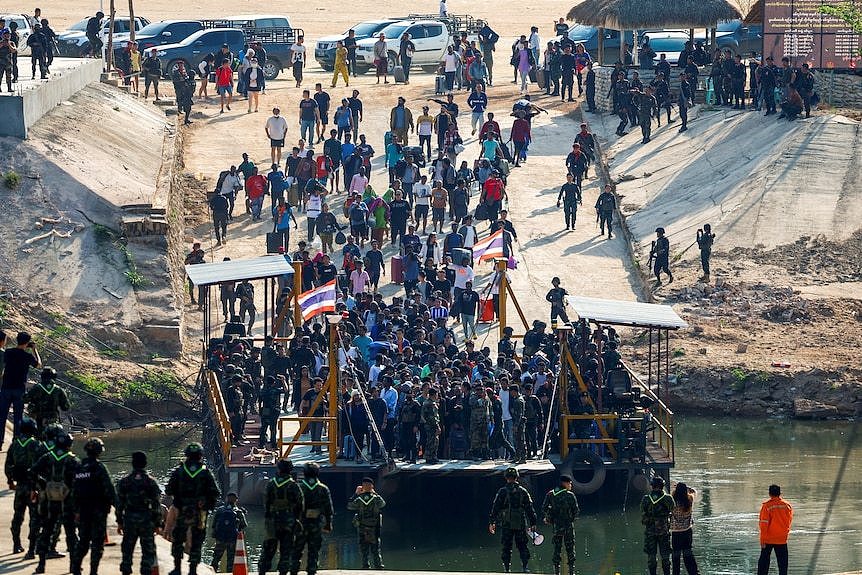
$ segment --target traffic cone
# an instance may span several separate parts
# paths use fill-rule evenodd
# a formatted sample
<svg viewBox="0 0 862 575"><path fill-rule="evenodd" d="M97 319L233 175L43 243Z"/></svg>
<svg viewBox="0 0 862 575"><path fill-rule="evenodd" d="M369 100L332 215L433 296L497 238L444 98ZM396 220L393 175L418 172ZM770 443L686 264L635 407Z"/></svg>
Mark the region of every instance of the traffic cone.
<svg viewBox="0 0 862 575"><path fill-rule="evenodd" d="M244 533L240 531L238 534L235 552L235 558L232 570L232 575L248 575L248 571L246 561L246 548L244 538Z"/></svg>
<svg viewBox="0 0 862 575"><path fill-rule="evenodd" d="M108 531L106 530L104 542L104 546L107 547L115 546L117 542L111 542L108 535Z"/></svg>

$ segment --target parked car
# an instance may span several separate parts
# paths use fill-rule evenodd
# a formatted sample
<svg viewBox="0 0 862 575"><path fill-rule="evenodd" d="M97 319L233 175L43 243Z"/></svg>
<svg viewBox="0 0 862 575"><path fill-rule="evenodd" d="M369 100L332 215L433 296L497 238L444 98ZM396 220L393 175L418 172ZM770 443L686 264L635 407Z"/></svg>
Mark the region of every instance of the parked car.
<svg viewBox="0 0 862 575"><path fill-rule="evenodd" d="M151 47L180 42L195 32L204 28L200 21L192 20L168 20L149 24L135 33L135 39L141 52ZM124 48L128 42L127 38L122 44L120 49Z"/></svg>
<svg viewBox="0 0 862 575"><path fill-rule="evenodd" d="M30 50L26 43L28 38L32 31L31 24L29 17L23 14L0 14L0 18L3 18L6 22L7 27L13 22L17 23L17 32L19 37L18 50L19 55L29 55Z"/></svg>
<svg viewBox="0 0 862 575"><path fill-rule="evenodd" d="M753 25L745 25L742 21L737 19L719 23L716 30L716 45L723 50L729 48L734 55L738 54L745 57L754 52L761 54L763 50L763 26L759 24Z"/></svg>
<svg viewBox="0 0 862 575"><path fill-rule="evenodd" d="M658 30L654 31L648 31L643 35L650 39L650 45L656 54L654 63L659 61L661 54L665 54L666 59L673 68L677 66L680 54L689 38L689 33L680 31L665 31Z"/></svg>
<svg viewBox="0 0 862 575"><path fill-rule="evenodd" d="M335 51L337 42L343 40L348 36L349 30L342 34L327 36L318 39L315 48L315 59L324 70L330 71L334 70ZM387 19L371 20L360 22L351 28L355 33L355 37L357 41L372 37L387 26L398 20L388 18Z"/></svg>
<svg viewBox="0 0 862 575"><path fill-rule="evenodd" d="M240 29L246 38L246 43L260 41L267 54L263 69L264 74L267 80L274 80L284 68L289 66L291 62L291 55L290 48L299 36L304 36L304 30L292 26L288 18L280 15L240 15L216 20L205 20L201 22L205 29L223 28Z"/></svg>
<svg viewBox="0 0 862 575"><path fill-rule="evenodd" d="M78 22L67 30L59 34L57 43L59 56L67 57L86 57L91 52L90 43L86 36L88 17ZM128 40L131 27L131 22L129 17L118 16L114 18L113 42L124 43ZM135 17L134 28L136 32L151 23L144 17ZM102 23L101 38L106 45L107 41L110 20L106 18Z"/></svg>
<svg viewBox="0 0 862 575"><path fill-rule="evenodd" d="M595 61L598 61L598 38L599 28L591 26L577 24L570 27L567 36L576 44L583 44L585 49ZM606 28L604 32L603 46L604 50L604 61L600 64L612 64L619 60L621 39L620 31ZM633 31L626 31L626 35L625 40L629 47L629 50L635 50L636 46L633 40ZM563 37L559 36L554 39L560 42Z"/></svg>
<svg viewBox="0 0 862 575"><path fill-rule="evenodd" d="M162 62L164 77L170 77L176 69L179 62L183 62L187 69L196 69L199 62L209 53L217 53L225 43L235 55L245 48L246 38L242 30L223 28L218 29L204 29L194 33L179 43L162 45L157 53Z"/></svg>

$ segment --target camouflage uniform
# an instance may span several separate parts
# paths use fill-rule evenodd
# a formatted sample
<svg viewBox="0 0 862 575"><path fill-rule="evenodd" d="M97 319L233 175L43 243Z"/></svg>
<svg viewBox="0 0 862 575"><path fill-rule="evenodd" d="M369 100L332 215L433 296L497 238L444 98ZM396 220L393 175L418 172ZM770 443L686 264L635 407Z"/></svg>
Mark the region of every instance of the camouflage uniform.
<svg viewBox="0 0 862 575"><path fill-rule="evenodd" d="M28 390L24 397L28 413L36 422L41 437L44 433L47 426L60 421L60 410L67 411L71 408L67 392L49 380L47 384L43 382L38 383Z"/></svg>
<svg viewBox="0 0 862 575"><path fill-rule="evenodd" d="M188 531L192 532L188 555L190 569L193 574L201 560L201 549L206 536L207 513L214 509L220 497L220 492L212 472L197 459L187 458L185 462L172 470L164 493L173 498L173 505L179 512L172 533L171 551L174 561L174 572L179 575Z"/></svg>
<svg viewBox="0 0 862 575"><path fill-rule="evenodd" d="M370 569L369 558L369 553L375 569L383 569L383 562L380 547L380 535L382 524L382 510L386 504L385 500L376 491L352 496L347 505L348 510L355 511L356 515L354 521L357 528L362 559L362 569Z"/></svg>
<svg viewBox="0 0 862 575"><path fill-rule="evenodd" d="M54 538L55 529L59 532L58 526L61 522L65 530L67 550L72 553L78 542L74 517L74 496L71 492L80 463L77 457L58 443L53 450L41 456L30 470L31 479L36 482L40 491L39 508L41 532L35 549L44 573L44 562ZM49 500L46 490L49 482L66 485L70 493L62 500ZM67 445L71 446L70 437Z"/></svg>
<svg viewBox="0 0 862 575"><path fill-rule="evenodd" d="M291 567L291 573L298 573L303 550L307 544L307 563L306 570L308 575L313 575L317 572L319 552L322 545L322 530L330 531L332 527L333 508L330 492L326 485L315 478L308 480L304 479L299 482L305 504L305 510L301 528L297 531Z"/></svg>
<svg viewBox="0 0 862 575"><path fill-rule="evenodd" d="M19 435L12 443L7 454L5 465L5 470L7 481L11 486L14 482L14 491L13 516L11 524L11 530L14 548L17 552L22 549L20 536L25 511L29 511L29 544L28 555L34 554L36 542L39 534L39 525L38 506L31 498L31 494L36 487L28 473L30 469L35 463L46 451L44 445L32 436Z"/></svg>
<svg viewBox="0 0 862 575"><path fill-rule="evenodd" d="M140 575L151 575L152 568L156 563L156 553L154 533L157 528L161 527L162 519L160 498L161 490L157 482L143 469L136 469L117 482L117 495L116 516L118 526L122 528L122 540L121 544L122 556L120 571L122 575L131 575L133 567L133 553L138 539L140 539L141 551Z"/></svg>
<svg viewBox="0 0 862 575"><path fill-rule="evenodd" d="M437 455L439 447L440 419L439 411L436 400L429 398L422 403L421 417L424 424L425 432L425 436L424 455L426 462L430 464L437 463Z"/></svg>
<svg viewBox="0 0 862 575"><path fill-rule="evenodd" d="M530 553L527 542L527 527L536 525L536 515L531 497L528 491L516 481L506 485L498 490L492 506L489 522L496 525L500 530L502 542L502 550L501 557L506 573L510 570L513 542L517 545L520 557L525 571L530 557Z"/></svg>
<svg viewBox="0 0 862 575"><path fill-rule="evenodd" d="M304 507L303 493L296 481L288 474L280 473L267 484L264 502L265 508L265 520L266 534L259 562L259 574L264 575L270 569L278 548L279 554L278 571L283 574L289 570L291 560L294 550L294 539Z"/></svg>
<svg viewBox="0 0 862 575"><path fill-rule="evenodd" d="M487 397L480 397L476 395L471 395L470 402L470 451L474 459L488 459L489 455L489 437L488 428L490 420L489 407L489 402Z"/></svg>
<svg viewBox="0 0 862 575"><path fill-rule="evenodd" d="M661 557L663 573L669 575L671 567L670 556L671 552L670 537L670 516L674 506L674 502L671 496L663 491L654 490L644 496L641 503L642 523L645 527L644 542L644 551L648 557L648 566L650 575L657 575L657 550Z"/></svg>
<svg viewBox="0 0 862 575"><path fill-rule="evenodd" d="M509 406L509 410L512 417L512 426L515 456L516 463L526 463L525 415L525 403L523 397L519 396L510 399Z"/></svg>
<svg viewBox="0 0 862 575"><path fill-rule="evenodd" d="M417 455L416 432L421 416L421 407L416 401L405 401L401 408L398 419L399 423L399 449L404 459L410 462L415 463Z"/></svg>
<svg viewBox="0 0 862 575"><path fill-rule="evenodd" d="M554 546L553 559L556 574L560 574L561 554L561 549L564 542L566 549L569 574L573 575L575 562L574 531L573 523L579 512L579 508L576 496L568 489L561 487L548 491L542 506L545 522L551 524L554 530L553 541Z"/></svg>

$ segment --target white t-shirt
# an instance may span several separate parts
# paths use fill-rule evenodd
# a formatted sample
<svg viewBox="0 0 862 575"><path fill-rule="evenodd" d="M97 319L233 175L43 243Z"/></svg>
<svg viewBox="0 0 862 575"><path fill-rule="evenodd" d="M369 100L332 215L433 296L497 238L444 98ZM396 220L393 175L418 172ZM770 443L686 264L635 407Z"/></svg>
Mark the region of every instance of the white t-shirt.
<svg viewBox="0 0 862 575"><path fill-rule="evenodd" d="M445 72L457 72L457 56L454 54L450 54L448 53L444 55L443 60L445 68Z"/></svg>
<svg viewBox="0 0 862 575"><path fill-rule="evenodd" d="M209 64L205 61L201 61L198 66L199 74L202 77L206 75L206 71Z"/></svg>
<svg viewBox="0 0 862 575"><path fill-rule="evenodd" d="M448 9L445 0L441 0L439 4L439 16L442 17L447 17L448 13Z"/></svg>
<svg viewBox="0 0 862 575"><path fill-rule="evenodd" d="M430 194L431 188L428 184L424 184L420 183L414 183L413 191L416 205L422 205L426 206L430 205Z"/></svg>
<svg viewBox="0 0 862 575"><path fill-rule="evenodd" d="M477 238L476 230L474 226L464 226L466 227L463 245L464 248L471 248L475 245Z"/></svg>
<svg viewBox="0 0 862 575"><path fill-rule="evenodd" d="M240 182L238 175L229 174L227 174L222 183L220 191L219 190L220 195L226 196L230 195L235 191L241 187Z"/></svg>
<svg viewBox="0 0 862 575"><path fill-rule="evenodd" d="M306 208L306 214L308 218L316 218L320 215L322 207L322 198L319 194L315 195L313 194L308 197Z"/></svg>
<svg viewBox="0 0 862 575"><path fill-rule="evenodd" d="M449 264L449 269L455 270L455 276L454 287L461 289L466 289L466 282L474 280L475 274L471 267L453 264Z"/></svg>
<svg viewBox="0 0 862 575"><path fill-rule="evenodd" d="M537 32L532 32L529 38L529 45L530 49L535 50L539 50L541 46L541 43L539 35Z"/></svg>
<svg viewBox="0 0 862 575"><path fill-rule="evenodd" d="M418 135L432 135L433 125L433 121L427 120L429 121L423 121L419 123L418 128Z"/></svg>
<svg viewBox="0 0 862 575"><path fill-rule="evenodd" d="M298 43L291 46L292 62L305 62L305 57L306 47Z"/></svg>
<svg viewBox="0 0 862 575"><path fill-rule="evenodd" d="M359 174L355 174L352 178L350 183L349 190L351 192L357 191L360 193L364 193L368 184L368 178Z"/></svg>
<svg viewBox="0 0 862 575"><path fill-rule="evenodd" d="M269 134L271 139L277 140L281 140L285 139L288 127L286 119L282 116L271 116L266 123L266 129Z"/></svg>

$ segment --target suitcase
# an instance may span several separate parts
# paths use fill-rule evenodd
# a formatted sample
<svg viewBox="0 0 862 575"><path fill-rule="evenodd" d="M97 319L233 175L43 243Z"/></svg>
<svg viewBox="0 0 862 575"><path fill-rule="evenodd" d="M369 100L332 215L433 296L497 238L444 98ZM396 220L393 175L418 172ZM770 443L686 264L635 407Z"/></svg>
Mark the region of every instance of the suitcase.
<svg viewBox="0 0 862 575"><path fill-rule="evenodd" d="M540 88L544 89L545 87L545 70L541 69L540 69L536 71L536 82Z"/></svg>
<svg viewBox="0 0 862 575"><path fill-rule="evenodd" d="M529 77L530 82L535 83L537 82L537 69L534 65L530 70L528 75Z"/></svg>
<svg viewBox="0 0 862 575"><path fill-rule="evenodd" d="M393 256L391 260L390 273L392 283L400 284L404 282L404 278L403 261L401 256Z"/></svg>
<svg viewBox="0 0 862 575"><path fill-rule="evenodd" d="M472 250L467 248L452 248L452 262L456 265L461 265L464 258L471 262L472 262Z"/></svg>
<svg viewBox="0 0 862 575"><path fill-rule="evenodd" d="M406 77L404 68L400 65L396 65L393 69L392 74L396 83L402 83L406 82Z"/></svg>
<svg viewBox="0 0 862 575"><path fill-rule="evenodd" d="M275 253L280 253L280 248L285 251L284 240L284 232L271 232L266 234L266 249L268 254Z"/></svg>
<svg viewBox="0 0 862 575"><path fill-rule="evenodd" d="M503 176L508 176L511 170L510 163L506 160L500 160L499 162L498 169Z"/></svg>
<svg viewBox="0 0 862 575"><path fill-rule="evenodd" d="M446 79L444 75L439 75L435 77L435 94L444 94L447 92Z"/></svg>
<svg viewBox="0 0 862 575"><path fill-rule="evenodd" d="M352 436L348 435L343 436L343 444L342 442L344 458L350 460L355 459L356 455L355 443Z"/></svg>
<svg viewBox="0 0 862 575"><path fill-rule="evenodd" d="M489 323L493 322L495 314L494 311L494 303L492 298L489 298L480 300L480 313L479 322L484 323Z"/></svg>

